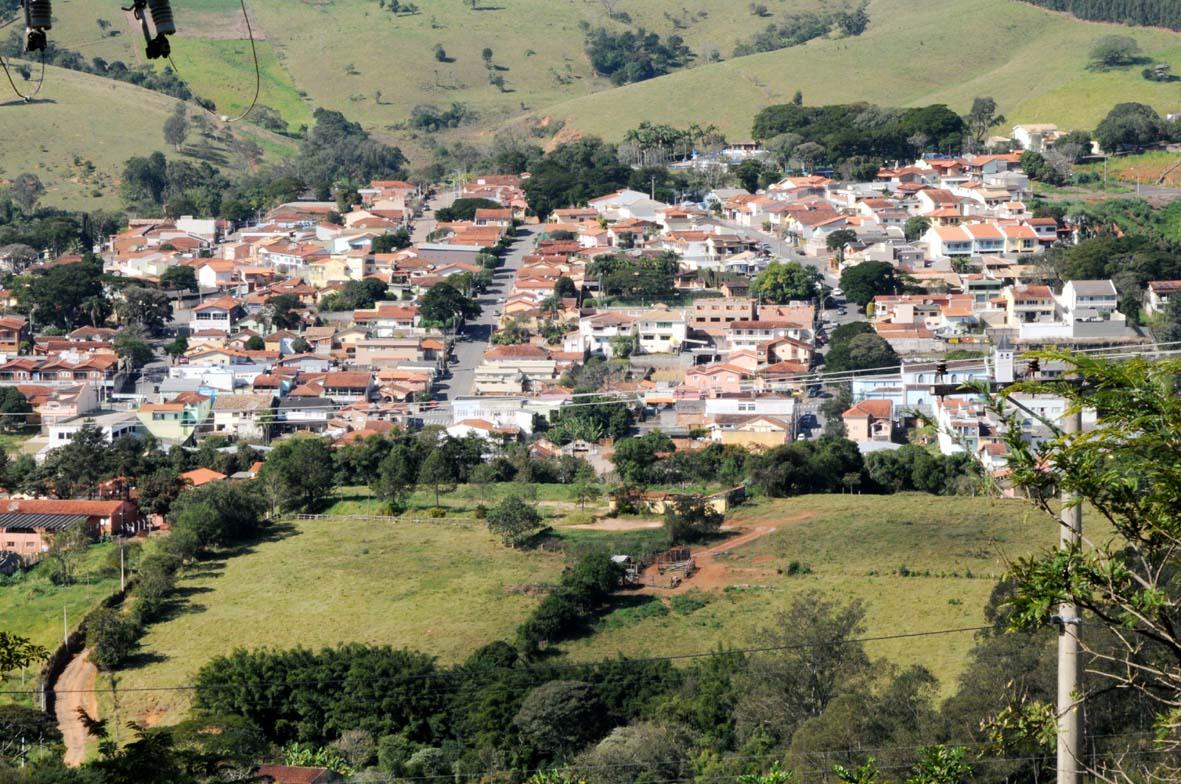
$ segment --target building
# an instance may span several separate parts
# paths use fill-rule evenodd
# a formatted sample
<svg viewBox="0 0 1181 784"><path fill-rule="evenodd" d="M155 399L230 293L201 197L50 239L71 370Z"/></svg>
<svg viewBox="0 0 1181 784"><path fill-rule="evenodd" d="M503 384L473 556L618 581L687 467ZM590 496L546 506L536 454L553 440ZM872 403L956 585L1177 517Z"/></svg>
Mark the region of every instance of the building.
<svg viewBox="0 0 1181 784"><path fill-rule="evenodd" d="M161 442L174 445L186 443L209 416L212 409L212 398L195 392L186 392L165 403L145 403L139 409L138 416L145 429Z"/></svg>
<svg viewBox="0 0 1181 784"><path fill-rule="evenodd" d="M1147 285L1145 301L1145 310L1151 315L1163 313L1171 297L1177 297L1181 292L1181 280L1173 280L1171 281L1150 281Z"/></svg>
<svg viewBox="0 0 1181 784"><path fill-rule="evenodd" d="M274 398L273 394L222 394L217 396L213 404L213 432L233 436L242 440L265 440L269 424L274 418L273 408Z"/></svg>
<svg viewBox="0 0 1181 784"><path fill-rule="evenodd" d="M29 325L27 320L21 317L11 316L0 317L0 353L12 355L21 353L25 345L29 340Z"/></svg>
<svg viewBox="0 0 1181 784"><path fill-rule="evenodd" d="M864 400L855 404L842 414L848 439L856 442L891 442L893 435L893 403L886 398L876 400Z"/></svg>

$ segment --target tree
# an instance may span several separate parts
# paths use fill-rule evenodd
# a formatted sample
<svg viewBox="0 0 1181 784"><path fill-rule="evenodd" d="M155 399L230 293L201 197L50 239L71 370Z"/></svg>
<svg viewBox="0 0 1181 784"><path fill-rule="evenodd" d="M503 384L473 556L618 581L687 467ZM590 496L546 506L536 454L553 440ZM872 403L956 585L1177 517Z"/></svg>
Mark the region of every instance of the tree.
<svg viewBox="0 0 1181 784"><path fill-rule="evenodd" d="M114 342L114 348L119 357L125 360L133 369L138 369L155 359L153 349L147 341L145 332L139 328L129 327L116 336Z"/></svg>
<svg viewBox="0 0 1181 784"><path fill-rule="evenodd" d="M12 272L19 274L38 259L38 251L25 243L11 243L0 247L0 260L6 263Z"/></svg>
<svg viewBox="0 0 1181 784"><path fill-rule="evenodd" d="M432 286L423 297L418 311L424 321L452 328L465 320L478 317L482 311L480 305L474 300L464 296L456 287L447 282L441 282Z"/></svg>
<svg viewBox="0 0 1181 784"><path fill-rule="evenodd" d="M1102 684L1093 692L1125 691L1137 695L1154 712L1158 750L1171 755L1181 744L1181 641L1175 621L1181 597L1175 575L1179 564L1176 543L1181 537L1181 507L1175 502L1181 482L1181 448L1175 434L1181 431L1181 398L1176 391L1180 360L1110 360L1063 352L1038 353L1039 361L1061 362L1079 385L1029 381L1011 387L990 403L1005 418L1015 414L1005 397L1015 393L1042 392L1065 397L1071 410L1095 410L1098 421L1089 431L1070 435L1053 427L1051 438L1034 445L1011 433L1006 439L1013 481L1045 515L1046 525L1059 529L1056 491L1069 494L1104 521L1109 533L1069 547L1049 549L1016 562L1011 568L1016 592L1007 606L1010 629L1044 629L1062 601L1074 602L1086 619L1088 631L1081 636L1089 677ZM1150 775L1159 780L1176 779L1177 771L1169 760ZM1101 630L1111 635L1112 647L1103 647Z"/></svg>
<svg viewBox="0 0 1181 784"><path fill-rule="evenodd" d="M23 173L16 176L8 188L7 195L20 209L26 215L31 215L35 210L40 199L45 194L45 188L38 176L31 173Z"/></svg>
<svg viewBox="0 0 1181 784"><path fill-rule="evenodd" d="M0 629L0 682L3 682L8 672L19 669L23 669L31 665L48 659L50 653L42 646L35 644L30 640Z"/></svg>
<svg viewBox="0 0 1181 784"><path fill-rule="evenodd" d="M139 629L133 620L114 608L102 608L90 614L87 621L87 646L90 650L90 660L102 670L109 672L114 670L120 663L124 661L137 644Z"/></svg>
<svg viewBox="0 0 1181 784"><path fill-rule="evenodd" d="M28 424L27 416L32 413L32 408L27 398L14 386L0 387L0 431L10 432L22 429Z"/></svg>
<svg viewBox="0 0 1181 784"><path fill-rule="evenodd" d="M412 443L399 439L380 462L377 479L370 485L376 494L395 507L401 506L409 495L413 492L418 480L420 459L418 451Z"/></svg>
<svg viewBox="0 0 1181 784"><path fill-rule="evenodd" d="M850 229L843 229L832 232L826 239L826 246L828 250L836 252L838 263L843 265L844 259L844 255L846 247L857 240L857 236L856 232Z"/></svg>
<svg viewBox="0 0 1181 784"><path fill-rule="evenodd" d="M275 477L278 482L283 505L288 508L312 509L330 494L335 486L332 451L323 439L310 437L297 437L282 442L275 447L267 457L260 473Z"/></svg>
<svg viewBox="0 0 1181 784"><path fill-rule="evenodd" d="M725 516L714 509L706 498L698 495L678 495L666 502L664 515L665 521L665 531L671 544L681 544L699 541L719 531Z"/></svg>
<svg viewBox="0 0 1181 784"><path fill-rule="evenodd" d="M387 253L408 247L413 243L410 234L406 228L402 227L391 233L382 235L377 237L373 240L372 249L374 253Z"/></svg>
<svg viewBox="0 0 1181 784"><path fill-rule="evenodd" d="M553 292L555 297L560 299L571 298L576 298L578 295L578 290L572 279L568 276L562 275L555 281Z"/></svg>
<svg viewBox="0 0 1181 784"><path fill-rule="evenodd" d="M854 337L847 342L831 344L825 359L825 369L830 372L841 372L898 367L900 359L888 341L875 334L866 334Z"/></svg>
<svg viewBox="0 0 1181 784"><path fill-rule="evenodd" d="M782 304L795 300L812 300L817 294L817 285L821 280L820 272L809 266L805 266L797 262L773 262L756 276L751 285L752 292L761 299L771 303Z"/></svg>
<svg viewBox="0 0 1181 784"><path fill-rule="evenodd" d="M832 699L841 691L855 691L871 671L870 661L861 644L853 641L864 632L865 609L859 600L843 605L810 591L795 598L788 609L777 614L772 625L762 629L755 635L758 646L778 649L773 654L751 658L746 671L738 677L736 715L739 735L745 739L762 733L765 743L789 739L797 728L806 721L822 715Z"/></svg>
<svg viewBox="0 0 1181 784"><path fill-rule="evenodd" d="M577 482L575 489L576 499L579 504L580 510L584 510L587 502L594 501L601 497L603 492L601 485L591 477L584 477Z"/></svg>
<svg viewBox="0 0 1181 784"><path fill-rule="evenodd" d="M298 330L303 319L301 311L305 308L303 302L293 294L281 294L267 300L270 322L274 328L285 330Z"/></svg>
<svg viewBox="0 0 1181 784"><path fill-rule="evenodd" d="M586 743L599 735L606 718L606 713L594 689L584 681L554 680L530 690L513 720L514 726L528 745L552 758L560 759L584 747Z"/></svg>
<svg viewBox="0 0 1181 784"><path fill-rule="evenodd" d="M0 705L0 764L5 768L16 768L28 763L30 754L47 746L53 749L62 743L62 735L53 716L35 708L14 704Z"/></svg>
<svg viewBox="0 0 1181 784"><path fill-rule="evenodd" d="M964 119L974 144L977 149L982 147L987 137L988 132L994 127L1005 123L1005 117L999 113L996 101L991 97L976 97L973 102L970 112Z"/></svg>
<svg viewBox="0 0 1181 784"><path fill-rule="evenodd" d="M440 495L442 488L450 486L455 480L455 475L453 469L440 449L435 449L422 462L419 470L418 481L433 488L435 497L435 506L440 508Z"/></svg>
<svg viewBox="0 0 1181 784"><path fill-rule="evenodd" d="M84 562L86 553L91 543L91 538L84 525L78 524L53 534L50 540L46 556L51 566L51 577L56 584L70 585L76 580L78 572Z"/></svg>
<svg viewBox="0 0 1181 784"><path fill-rule="evenodd" d="M163 132L165 142L173 147L175 151L179 152L187 137L190 129L190 123L184 108L184 104L178 104L177 109L164 121Z"/></svg>
<svg viewBox="0 0 1181 784"><path fill-rule="evenodd" d="M198 287L196 272L193 267L185 265L174 265L165 270L160 279L161 288L168 290L196 291Z"/></svg>
<svg viewBox="0 0 1181 784"><path fill-rule="evenodd" d="M30 276L17 284L16 293L23 309L34 323L44 326L52 325L70 331L81 323L101 324L109 311L109 304L103 291L101 259L88 253L78 263L57 265L41 274Z"/></svg>
<svg viewBox="0 0 1181 784"><path fill-rule="evenodd" d="M148 330L156 330L172 317L172 305L168 296L158 289L134 285L130 285L123 288L120 293L121 297L115 304L115 312L124 323L138 325Z"/></svg>
<svg viewBox="0 0 1181 784"><path fill-rule="evenodd" d="M907 241L912 242L919 240L931 227L931 223L930 219L924 216L913 216L908 218L904 226L904 234Z"/></svg>
<svg viewBox="0 0 1181 784"><path fill-rule="evenodd" d="M897 293L901 282L893 265L888 262L867 261L847 268L841 273L840 286L847 300L865 308L878 294Z"/></svg>
<svg viewBox="0 0 1181 784"><path fill-rule="evenodd" d="M450 206L441 208L435 212L435 219L440 222L473 221L477 209L501 209L502 205L498 202L483 198L459 198L452 202Z"/></svg>
<svg viewBox="0 0 1181 784"><path fill-rule="evenodd" d="M733 169L734 176L742 187L750 193L755 193L772 179L774 172L766 167L762 162L752 158L743 161ZM792 146L793 152L796 146Z"/></svg>
<svg viewBox="0 0 1181 784"><path fill-rule="evenodd" d="M555 209L582 204L591 199L626 186L631 176L631 168L619 162L616 149L598 138L588 137L572 143L563 144L546 154L532 167L529 178L523 184L530 208L543 220Z"/></svg>
<svg viewBox="0 0 1181 784"><path fill-rule="evenodd" d="M1120 35L1106 35L1096 40L1090 52L1091 63L1090 67L1097 70L1105 70L1117 67L1132 65L1140 61L1140 46L1134 37Z"/></svg>
<svg viewBox="0 0 1181 784"><path fill-rule="evenodd" d="M677 781L691 777L690 742L683 730L648 722L614 728L609 735L592 748L579 755L573 764L578 780L593 781L597 784L634 784L638 781Z"/></svg>
<svg viewBox="0 0 1181 784"><path fill-rule="evenodd" d="M187 338L183 336L178 336L164 346L164 351L168 356L174 360L184 355L188 350L189 346ZM249 341L246 347L249 348Z"/></svg>
<svg viewBox="0 0 1181 784"><path fill-rule="evenodd" d="M1115 105L1097 127L1094 134L1102 149L1109 153L1116 152L1126 148L1140 148L1154 143L1165 137L1165 124L1157 112L1150 106L1140 103L1123 103Z"/></svg>
<svg viewBox="0 0 1181 784"><path fill-rule="evenodd" d="M507 546L515 548L528 542L542 530L542 517L536 508L515 495L510 495L488 510L486 519L489 530L493 533L499 535Z"/></svg>
<svg viewBox="0 0 1181 784"><path fill-rule="evenodd" d="M155 152L146 157L133 157L126 161L120 182L120 197L125 207L134 212L149 214L158 214L158 210L163 204L165 192L168 186L167 161L163 153Z"/></svg>
<svg viewBox="0 0 1181 784"><path fill-rule="evenodd" d="M140 508L143 513L166 516L170 513L172 505L186 487L186 482L180 478L179 474L174 468L162 468L149 475L143 477L137 482L136 487Z"/></svg>

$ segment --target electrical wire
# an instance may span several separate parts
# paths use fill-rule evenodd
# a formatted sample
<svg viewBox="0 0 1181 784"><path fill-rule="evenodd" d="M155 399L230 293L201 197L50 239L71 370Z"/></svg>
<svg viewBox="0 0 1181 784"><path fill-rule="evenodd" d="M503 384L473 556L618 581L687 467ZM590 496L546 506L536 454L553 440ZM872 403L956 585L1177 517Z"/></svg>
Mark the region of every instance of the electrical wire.
<svg viewBox="0 0 1181 784"><path fill-rule="evenodd" d="M196 102L206 113L224 123L233 124L246 118L257 106L261 91L261 68L256 43L245 0L239 0L245 25L247 30L255 73L255 84L253 97L246 109L236 116L231 118L225 115L220 115L208 109L198 101ZM169 53L168 63L180 79L183 81L180 70Z"/></svg>
<svg viewBox="0 0 1181 784"><path fill-rule="evenodd" d="M46 68L44 51L42 50L40 54L40 72L35 89L31 93L27 94L22 93L16 84L10 72L9 66L2 56L0 58L0 66L3 70L9 84L16 95L26 103L30 103L40 92L44 82Z"/></svg>

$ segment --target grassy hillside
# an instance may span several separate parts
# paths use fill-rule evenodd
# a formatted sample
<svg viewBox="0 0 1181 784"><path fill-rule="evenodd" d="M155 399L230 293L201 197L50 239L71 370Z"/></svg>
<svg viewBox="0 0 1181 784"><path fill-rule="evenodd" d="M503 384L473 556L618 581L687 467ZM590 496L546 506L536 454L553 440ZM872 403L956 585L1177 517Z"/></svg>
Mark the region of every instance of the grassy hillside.
<svg viewBox="0 0 1181 784"><path fill-rule="evenodd" d="M210 657L244 646L318 646L353 641L413 647L455 662L491 640L508 638L538 600L520 588L553 580L563 566L561 554L505 550L482 526L467 527L441 522L339 521L300 521L242 554L211 563L180 581L185 603L172 618L147 630L138 664L120 674L125 688L182 684ZM975 626L982 622L981 610L1008 558L1054 539L1054 527L1031 523L1024 504L983 499L940 499L938 519L932 517L930 496L890 497L814 496L752 504L730 520L744 530L776 531L715 558L715 565L688 583L686 596L629 595L586 637L561 646L574 659L709 651L719 644L742 645L797 593L810 589L867 602L869 634ZM874 645L871 652L901 662L922 662L951 687L963 665L971 634L934 638L920 646L899 643ZM186 691L128 691L120 697L124 718L143 715L154 721L175 720L186 705ZM659 530L595 531L559 527L562 536L582 544L596 544L614 551L659 537ZM540 486L542 508L560 525L585 522L564 493ZM462 508L508 492L504 488L460 488L451 505ZM358 514L369 508L362 496L337 504L335 514ZM810 575L781 575L792 559L808 565ZM901 567L923 576L901 576ZM414 502L433 503L422 494Z"/></svg>
<svg viewBox="0 0 1181 784"><path fill-rule="evenodd" d="M1011 122L1054 122L1066 127L1093 127L1114 103L1141 100L1162 111L1176 109L1176 88L1142 79L1138 67L1099 73L1085 69L1093 40L1112 31L1111 25L1083 22L1011 0L871 0L869 31L855 39L814 41L801 47L736 59L544 108L545 112L585 132L613 137L643 118L682 125L707 118L734 136L749 135L752 117L763 105L787 101L799 89L809 104L862 100L895 105L946 104L965 111L975 95L993 95ZM1120 34L1135 37L1152 60L1181 66L1181 33L1120 27Z"/></svg>
<svg viewBox="0 0 1181 784"><path fill-rule="evenodd" d="M27 104L14 99L0 104L0 133L5 137L5 153L0 159L0 178L11 178L25 171L37 174L46 186L45 204L83 209L118 208L118 177L127 158L160 150L172 157L178 154L163 142L162 125L177 103L175 99L131 85L65 69L46 67L45 82L37 100ZM269 157L294 148L293 142L252 126L240 126L234 130L258 141ZM225 162L228 168L241 169L240 162L227 155ZM33 80L37 78L38 66L34 66ZM213 152L225 153L219 146Z"/></svg>

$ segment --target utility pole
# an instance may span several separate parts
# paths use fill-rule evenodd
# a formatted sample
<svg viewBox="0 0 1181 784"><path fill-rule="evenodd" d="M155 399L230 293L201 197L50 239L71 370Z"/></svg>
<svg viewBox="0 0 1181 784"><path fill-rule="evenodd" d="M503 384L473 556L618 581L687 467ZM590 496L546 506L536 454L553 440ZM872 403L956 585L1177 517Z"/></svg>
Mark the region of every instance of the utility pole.
<svg viewBox="0 0 1181 784"><path fill-rule="evenodd" d="M1081 780L1081 767L1080 762L1082 743L1081 721L1082 713L1078 698L1081 684L1080 669L1081 632L1077 606L1073 602L1065 601L1058 606L1058 644L1057 721L1057 784L1079 784ZM1081 544L1082 522L1082 509L1075 494L1064 490L1061 495L1062 504L1059 547L1063 549L1075 548ZM1069 438L1081 432L1081 411L1066 414L1063 423L1064 434Z"/></svg>
<svg viewBox="0 0 1181 784"><path fill-rule="evenodd" d="M125 579L125 568L124 551L125 549L122 543L120 543L120 573L121 593L125 593L126 588Z"/></svg>

